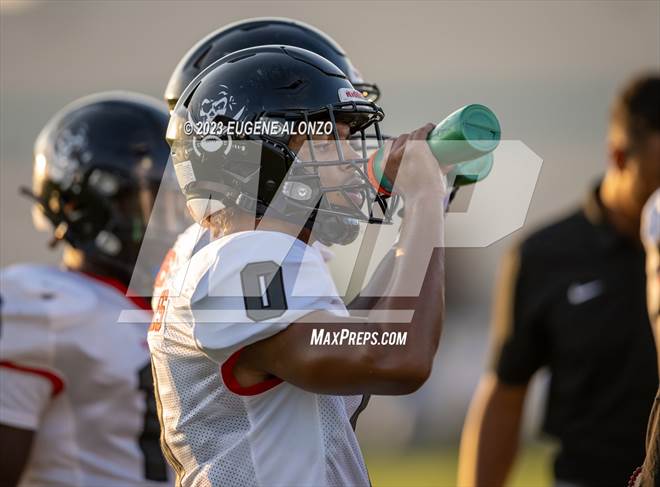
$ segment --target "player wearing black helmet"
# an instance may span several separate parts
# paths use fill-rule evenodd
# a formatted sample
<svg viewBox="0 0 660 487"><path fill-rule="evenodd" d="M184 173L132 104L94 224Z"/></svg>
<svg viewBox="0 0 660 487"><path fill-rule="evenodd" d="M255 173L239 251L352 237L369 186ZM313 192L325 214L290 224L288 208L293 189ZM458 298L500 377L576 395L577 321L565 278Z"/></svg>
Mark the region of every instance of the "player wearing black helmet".
<svg viewBox="0 0 660 487"><path fill-rule="evenodd" d="M380 97L380 91L376 85L364 82L359 72L353 65L341 46L326 34L306 23L286 18L269 17L248 19L227 25L207 35L188 51L178 63L169 80L164 95L165 100L172 111L187 85L205 69L221 58L238 50L264 45L288 45L309 50L329 60L345 74L351 82L368 100L375 101ZM155 310L168 278L172 278L193 253L208 243L208 233L197 224L193 224L180 234L164 260L154 286L152 303ZM331 253L319 242L317 246L326 258L330 258ZM371 147L379 143L372 137L369 141Z"/></svg>
<svg viewBox="0 0 660 487"><path fill-rule="evenodd" d="M273 17L269 18L258 18L243 20L223 27L211 33L200 41L187 52L177 65L167 85L164 97L172 111L181 94L192 80L207 67L226 55L239 50L264 45L288 45L305 49L320 55L334 64L346 75L356 89L360 90L367 99L376 102L380 95L378 87L374 84L364 82L360 74L339 44L327 35L311 25L290 19Z"/></svg>
<svg viewBox="0 0 660 487"><path fill-rule="evenodd" d="M167 146L162 139L162 130L167 117L158 101L145 96L119 92L92 96L78 101L57 114L42 131L35 143L35 161L32 190L22 190L35 200L37 214L42 214L52 225L54 232L53 246L61 240L67 244L64 253L65 263L79 261L89 272L111 274L127 284L130 279L150 213L168 158Z"/></svg>
<svg viewBox="0 0 660 487"><path fill-rule="evenodd" d="M314 158L313 145L303 144L306 139L299 129L316 130L344 141L352 134L365 132L372 125L378 134L378 123L384 116L381 108L363 98L335 65L305 50L289 47L270 46L255 50L243 50L223 58L224 70L214 70L192 82L183 94L184 100L173 113L170 134L174 133L172 148L177 172L191 212L195 221L202 222L209 214L229 204L263 216L267 208L281 218L310 223L310 211L315 211L312 219L317 225L318 238L325 243L349 244L357 236L357 222L389 217L386 202L372 186L367 177L366 152L345 154L339 143L337 157L319 164ZM334 166L353 168L355 172L324 186L322 180L330 177L328 169ZM368 209L363 211L360 204L350 204L351 196L367 203ZM184 137L186 130L191 132L210 131L200 137ZM287 181L279 198L274 198L285 177ZM184 169L189 165L195 177L183 182L189 174ZM227 127L227 137L220 136L220 123ZM338 134L338 123L347 129L344 134ZM308 160L301 159L300 148L307 153ZM262 153L257 157L253 152L256 147Z"/></svg>
<svg viewBox="0 0 660 487"><path fill-rule="evenodd" d="M347 138L377 126L383 110L363 97L337 67L312 52L288 46L264 46L235 52L214 64L188 86L173 111L167 135L177 176L193 217L217 238L190 257L187 267L177 274L164 293L149 334L163 433L162 444L181 485L369 485L366 469L351 423L358 411L362 393L403 394L416 390L427 379L440 336L444 308L442 250L443 233L444 211L440 202L447 191L446 182L424 139L432 128L430 124L396 139L389 148L388 163L398 167L396 194L405 200L407 209L391 272L383 286L388 291L363 318L349 316L319 252L310 245L317 239L339 243L349 243L355 222L387 222L393 207L372 189L365 174L366 154L354 151ZM309 122L329 123L330 132L298 133ZM404 337L399 346L384 347L383 338L392 334ZM334 334L354 337L350 344L329 340ZM398 313L404 308L413 312L410 323ZM412 283L421 272L419 298Z"/></svg>
<svg viewBox="0 0 660 487"><path fill-rule="evenodd" d="M9 485L24 485L109 486L166 485L168 473L158 442L160 432L156 418L149 359L144 347L146 331L142 326L116 323L121 311L129 308L149 319L148 304L141 298L127 298L125 294L169 152L164 139L168 117L158 101L138 94L115 92L85 97L59 111L44 128L35 143L33 189L24 191L34 198L36 219L52 225L55 243L61 241L65 246L62 267L21 264L2 269L2 337L0 341L0 380L3 386L0 396L0 478Z"/></svg>

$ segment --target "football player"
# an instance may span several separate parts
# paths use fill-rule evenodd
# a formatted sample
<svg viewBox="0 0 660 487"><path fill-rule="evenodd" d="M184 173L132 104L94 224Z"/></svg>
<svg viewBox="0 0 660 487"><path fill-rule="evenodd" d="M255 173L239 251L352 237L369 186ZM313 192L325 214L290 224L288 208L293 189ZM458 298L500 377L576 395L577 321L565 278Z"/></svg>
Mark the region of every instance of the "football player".
<svg viewBox="0 0 660 487"><path fill-rule="evenodd" d="M167 85L164 96L170 110L174 108L182 93L191 81L212 64L228 54L238 50L264 45L280 44L303 48L320 55L330 61L346 74L353 85L369 100L376 101L381 94L377 85L365 82L340 45L327 35L314 27L305 23L284 18L260 18L240 21L223 27L206 36L188 51L176 66ZM153 310L158 308L165 284L171 280L194 252L208 243L208 235L202 227L193 223L177 238L175 243L167 254L155 282L152 300ZM325 259L329 259L332 255L325 246L317 245Z"/></svg>
<svg viewBox="0 0 660 487"><path fill-rule="evenodd" d="M194 219L208 229L214 240L193 254L182 278L181 294L169 297L155 315L149 334L157 398L163 428L162 445L181 486L219 485L370 485L365 465L350 421L358 406L357 393L406 394L418 389L429 376L440 336L444 310L443 234L444 210L440 202L447 193L446 181L424 139L433 126L429 124L396 139L389 147L388 165L399 166L396 191L406 202L406 212L386 292L364 318L350 317L318 251L310 245L316 238L325 243L348 244L356 237L359 221L387 220L391 209L367 180L365 152L355 153L347 139L372 127L384 117L382 110L355 90L344 73L327 60L311 52L288 46L264 46L238 51L224 58L189 85L174 108L168 131L176 173ZM317 119L331 124L332 132L306 141L303 135L191 135L190 124L238 121L277 121L298 123ZM349 334L407 332L406 345L397 347L359 343L352 346L311 345L312 335L345 332ZM426 275L418 297L410 297L413 277L421 271ZM403 309L414 311L409 323L398 313Z"/></svg>
<svg viewBox="0 0 660 487"><path fill-rule="evenodd" d="M2 269L2 327L0 341L0 477L4 485L35 485L125 487L167 485L168 469L159 446L159 429L144 325L116 323L121 310L144 310L146 322L151 316L147 300L125 296L157 189L170 153L164 138L169 114L157 99L118 91L82 98L58 112L43 129L35 142L33 188L28 192L35 201L34 217L54 227L53 245L61 240L65 246L60 267L24 263Z"/></svg>

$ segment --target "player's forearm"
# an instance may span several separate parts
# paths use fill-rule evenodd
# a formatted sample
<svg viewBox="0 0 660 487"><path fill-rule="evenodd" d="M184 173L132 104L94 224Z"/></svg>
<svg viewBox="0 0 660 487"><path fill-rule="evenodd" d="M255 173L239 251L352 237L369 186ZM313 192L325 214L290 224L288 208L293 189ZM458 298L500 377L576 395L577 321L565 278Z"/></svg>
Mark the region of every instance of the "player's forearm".
<svg viewBox="0 0 660 487"><path fill-rule="evenodd" d="M385 291L391 279L395 256L396 249L392 248L383 258L376 269L368 283L352 301L346 305L347 309L361 311L370 310L374 308L382 296L385 295Z"/></svg>
<svg viewBox="0 0 660 487"><path fill-rule="evenodd" d="M339 317L326 311L317 311L306 315L278 334L245 348L235 368L270 374L311 392L331 394L408 394L420 387L428 377L439 341L444 313L444 291L443 234L444 214L437 191L421 192L406 202L406 218L393 261L392 276L387 288L367 317ZM364 344L358 346L312 345L312 333L321 331L330 336L340 328L350 332L389 332L407 332L406 343L402 346L384 346ZM411 321L402 318L401 310L414 312Z"/></svg>
<svg viewBox="0 0 660 487"><path fill-rule="evenodd" d="M406 201L406 218L395 253L391 279L384 296L380 299L375 308L381 313L385 313L384 321L394 324L397 320L394 314L397 310L406 309L414 310L411 322L407 325L408 339L405 349L401 350L405 360L414 359L422 362L419 366L430 367L439 342L444 314L444 211L436 193L428 193ZM396 360L397 351L387 350L381 352ZM390 331L391 324L380 325L383 331ZM392 320L387 320L388 312L392 313Z"/></svg>
<svg viewBox="0 0 660 487"><path fill-rule="evenodd" d="M428 264L432 249L444 247L444 225L445 215L441 200L437 193L432 191L427 191L406 199L406 213L402 226L398 244L396 248L394 263L390 282L388 286L386 299L390 297L415 295L411 288L417 287L427 275ZM443 277L443 271L439 275Z"/></svg>
<svg viewBox="0 0 660 487"><path fill-rule="evenodd" d="M481 380L467 416L462 436L459 459L458 487L500 487L504 484L514 462L518 447L522 412L526 388L522 387L509 387L498 384L496 379L492 374Z"/></svg>
<svg viewBox="0 0 660 487"><path fill-rule="evenodd" d="M0 424L0 478L2 481L1 486L12 487L18 484L28 462L32 445L34 435L33 431Z"/></svg>
<svg viewBox="0 0 660 487"><path fill-rule="evenodd" d="M264 370L304 389L314 392L332 394L408 394L419 388L429 376L433 360L439 341L444 313L444 271L442 242L444 215L436 194L407 203L407 222L402 230L397 255L393 258L392 279L386 291L366 318L340 318L323 311L310 314L273 337L246 348L241 357L242 361L257 370ZM354 332L406 332L406 344L402 346L382 346L367 344L355 346L310 345L312 331L316 329L330 335L339 328ZM401 310L413 310L412 322L401 320ZM273 359L288 356L286 361ZM321 320L312 327L310 321Z"/></svg>

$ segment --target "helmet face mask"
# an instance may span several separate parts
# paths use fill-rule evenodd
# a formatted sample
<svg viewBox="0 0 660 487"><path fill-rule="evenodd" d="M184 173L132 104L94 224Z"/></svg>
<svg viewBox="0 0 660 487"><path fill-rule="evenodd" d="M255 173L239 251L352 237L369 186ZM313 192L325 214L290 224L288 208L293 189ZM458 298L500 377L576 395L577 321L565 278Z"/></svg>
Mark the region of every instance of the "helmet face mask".
<svg viewBox="0 0 660 487"><path fill-rule="evenodd" d="M378 123L385 116L381 108L361 96L339 70L325 59L308 51L287 46L262 46L232 54L214 64L189 85L172 114L168 134L175 170L193 216L199 223L218 210L228 206L236 206L259 217L268 214L300 225L322 227L331 220L334 237L319 233L319 239L328 243L348 243L345 238L338 238L340 225L356 227L358 222L391 223L391 205L372 187L367 176L367 140L376 140L382 143ZM360 142L358 153L354 149L356 136ZM376 132L371 139L366 136L369 131Z"/></svg>

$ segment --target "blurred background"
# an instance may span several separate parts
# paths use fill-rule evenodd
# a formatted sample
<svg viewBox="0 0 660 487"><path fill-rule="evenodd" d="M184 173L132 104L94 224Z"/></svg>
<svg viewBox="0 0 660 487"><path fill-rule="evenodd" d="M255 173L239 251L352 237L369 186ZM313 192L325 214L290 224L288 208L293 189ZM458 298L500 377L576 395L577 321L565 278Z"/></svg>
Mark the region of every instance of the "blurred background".
<svg viewBox="0 0 660 487"><path fill-rule="evenodd" d="M522 2L265 2L125 1L53 2L0 0L0 265L23 261L56 263L60 253L47 251L48 234L38 234L31 225L29 201L18 195L18 186L30 183L32 143L42 126L62 106L80 96L103 90L127 89L161 97L170 73L182 55L203 36L225 24L249 17L282 16L306 21L328 33L342 45L367 81L376 82L382 90L381 104L387 113L384 127L391 135L412 129L428 121L438 121L462 104L482 103L493 109L500 119L505 139L523 140L544 162L524 227L508 237L482 249L452 249L447 252L448 316L432 379L416 394L399 398L375 397L360 420L359 433L374 485L454 485L458 441L468 403L487 358L490 304L499 258L508 247L541 224L562 215L581 202L588 186L602 173L605 163L605 138L609 103L620 85L637 71L660 67L660 1ZM553 445L538 441L538 421L543 413L544 376L537 379L533 397L527 402L526 446L511 485L548 485L547 457ZM516 182L511 180L510 191L516 191Z"/></svg>

